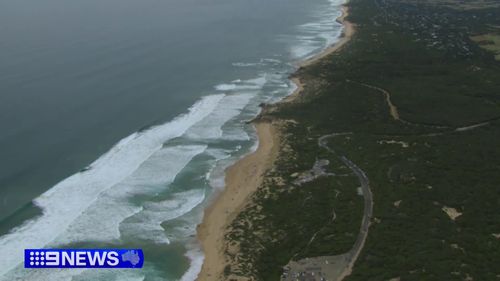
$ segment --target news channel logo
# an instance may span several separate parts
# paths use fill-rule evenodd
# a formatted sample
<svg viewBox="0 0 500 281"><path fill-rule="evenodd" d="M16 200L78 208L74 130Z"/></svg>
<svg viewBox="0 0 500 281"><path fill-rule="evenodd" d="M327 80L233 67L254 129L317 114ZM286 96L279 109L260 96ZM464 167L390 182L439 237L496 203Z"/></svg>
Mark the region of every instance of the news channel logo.
<svg viewBox="0 0 500 281"><path fill-rule="evenodd" d="M25 268L143 268L144 256L142 249L25 249L24 256L24 264Z"/></svg>

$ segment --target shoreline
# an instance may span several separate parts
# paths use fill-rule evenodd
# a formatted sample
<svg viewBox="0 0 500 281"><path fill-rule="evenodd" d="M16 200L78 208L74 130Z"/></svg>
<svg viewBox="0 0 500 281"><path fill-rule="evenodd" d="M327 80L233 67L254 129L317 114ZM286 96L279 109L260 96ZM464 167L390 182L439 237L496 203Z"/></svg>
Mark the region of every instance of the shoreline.
<svg viewBox="0 0 500 281"><path fill-rule="evenodd" d="M196 280L200 281L215 280L219 280L217 277L222 273L226 264L224 257L224 236L226 227L246 204L249 198L258 188L261 184L265 172L272 167L274 161L278 154L278 146L280 135L276 126L270 122L254 122L258 138L259 144L257 150L245 156L234 164L226 169L225 186L224 190L219 193L214 195L215 199L205 211L202 223L197 228L197 238L201 242L204 258L202 268Z"/></svg>
<svg viewBox="0 0 500 281"><path fill-rule="evenodd" d="M258 138L258 147L256 151L247 155L226 169L225 188L218 194L214 194L214 199L205 210L202 223L197 226L197 238L201 244L204 256L203 264L196 281L219 281L227 262L224 256L224 248L228 241L224 241L225 230L228 225L246 205L249 201L250 197L260 186L267 170L271 169L280 151L279 143L280 135L278 126L270 121L253 121ZM342 15L336 20L343 25L343 31L337 42L316 55L298 64L299 68L308 66L318 62L325 57L341 49L351 38L354 33L354 26L344 19L349 15L347 6L342 6ZM294 101L303 90L304 84L298 76L290 78L297 87L293 93L283 99L278 103L286 103Z"/></svg>
<svg viewBox="0 0 500 281"><path fill-rule="evenodd" d="M344 19L349 15L349 11L348 7L344 4L341 9L342 15L335 20L343 25L343 29L338 41L321 52L314 56L301 62L297 65L298 69L312 65L319 62L324 58L329 55L340 50L351 38L355 32L354 24ZM304 84L300 78L301 77L294 76L295 72L290 79L297 87L293 93L283 99L280 103L286 103L294 101L299 95L302 91L304 87Z"/></svg>
<svg viewBox="0 0 500 281"><path fill-rule="evenodd" d="M306 67L315 63L319 61L325 57L339 50L350 40L354 33L354 28L353 24L345 19L349 15L349 11L348 7L344 4L341 8L341 12L342 12L341 16L336 19L337 22L343 25L342 33L339 38L340 40L328 47L324 50L316 55L304 61L299 63L298 67Z"/></svg>

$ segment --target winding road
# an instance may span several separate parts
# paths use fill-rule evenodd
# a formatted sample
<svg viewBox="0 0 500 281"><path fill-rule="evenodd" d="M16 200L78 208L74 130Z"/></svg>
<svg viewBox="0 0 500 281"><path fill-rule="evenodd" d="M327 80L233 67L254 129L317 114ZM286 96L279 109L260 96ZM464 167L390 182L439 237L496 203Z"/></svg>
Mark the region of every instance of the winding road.
<svg viewBox="0 0 500 281"><path fill-rule="evenodd" d="M405 124L416 126L420 126L433 128L442 129L448 128L448 126L443 125L429 124L415 123L401 118L398 109L396 105L394 105L391 99L391 95L390 92L382 88L376 86L361 82L346 79L346 82L354 83L368 88L379 92L383 94L388 107L389 107L389 112L394 121L398 121Z"/></svg>
<svg viewBox="0 0 500 281"><path fill-rule="evenodd" d="M361 185L364 201L364 211L359 233L354 245L350 251L345 254L348 260L348 264L341 274L336 280L341 280L350 274L355 262L359 256L367 238L372 216L373 216L373 196L370 187L368 178L363 170L362 170L354 163L346 157L337 153L333 149L328 146L328 139L338 136L351 134L349 133L335 133L320 137L318 140L318 145L322 148L338 156L343 163L352 170L352 171L358 178Z"/></svg>

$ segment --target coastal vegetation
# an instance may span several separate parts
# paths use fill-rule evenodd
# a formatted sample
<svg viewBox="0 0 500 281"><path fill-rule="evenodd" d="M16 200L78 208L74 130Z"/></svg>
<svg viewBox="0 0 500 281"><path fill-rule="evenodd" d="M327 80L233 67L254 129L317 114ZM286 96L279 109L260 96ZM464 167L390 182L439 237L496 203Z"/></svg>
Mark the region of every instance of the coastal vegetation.
<svg viewBox="0 0 500 281"><path fill-rule="evenodd" d="M272 122L281 132L280 154L272 169L267 172L262 185L228 228L226 254L229 262L224 272L228 280L279 280L288 261L311 257L340 255L350 251L356 241L365 208L358 178L339 156L346 156L368 176L373 197L373 213L366 242L352 272L345 280L498 280L500 276L500 153L500 66L497 49L483 46L498 46L498 35L492 35L500 24L500 8L492 2L352 0L348 3L350 14L348 20L356 25L356 34L342 49L323 58L317 63L300 68L295 75L305 87L295 101L266 106L257 122ZM324 173L307 181L297 181L305 175L311 175L316 162L322 160ZM337 133L326 144L334 153L317 144L320 137Z"/></svg>
<svg viewBox="0 0 500 281"><path fill-rule="evenodd" d="M483 49L488 50L494 53L495 54L495 58L496 60L500 60L500 27L495 27L495 29L498 29L493 33L488 33L471 37L471 39L479 44Z"/></svg>

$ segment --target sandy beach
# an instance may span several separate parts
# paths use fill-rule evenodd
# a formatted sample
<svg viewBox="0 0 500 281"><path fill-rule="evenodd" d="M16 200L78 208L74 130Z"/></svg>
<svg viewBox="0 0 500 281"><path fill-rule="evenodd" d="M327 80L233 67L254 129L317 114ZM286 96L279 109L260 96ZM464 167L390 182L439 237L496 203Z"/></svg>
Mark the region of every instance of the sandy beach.
<svg viewBox="0 0 500 281"><path fill-rule="evenodd" d="M277 126L267 121L259 121L255 124L259 141L258 149L253 153L248 155L226 170L225 188L216 198L210 207L205 210L203 221L198 227L198 238L202 245L205 257L201 271L198 276L197 281L222 281L221 275L227 262L224 256L225 241L224 236L228 225L248 202L250 197L261 185L265 172L271 168L279 152L279 130ZM352 24L344 20L348 13L347 7L343 7L342 16L336 19L344 25L343 35L337 43L316 56L301 63L299 67L305 67L316 62L339 49L348 42L354 32ZM298 88L290 95L281 102L290 102L296 98L303 89L303 85L299 78L292 78Z"/></svg>
<svg viewBox="0 0 500 281"><path fill-rule="evenodd" d="M344 26L343 32L340 38L340 40L317 55L309 59L304 61L299 64L300 67L305 67L315 63L332 53L337 51L343 47L351 38L354 33L354 28L353 24L344 19L349 15L348 9L345 5L342 8L342 15L336 20Z"/></svg>
<svg viewBox="0 0 500 281"><path fill-rule="evenodd" d="M343 24L344 28L341 36L338 42L331 46L327 48L322 52L317 55L310 58L298 64L298 67L306 67L313 64L318 62L325 57L341 49L351 38L355 32L355 28L353 24L344 19L349 15L348 7L344 6L342 8L342 15L336 21ZM282 102L291 102L296 99L299 94L303 89L303 83L299 77L293 77L291 80L296 84L297 88L293 93L282 100Z"/></svg>
<svg viewBox="0 0 500 281"><path fill-rule="evenodd" d="M249 197L255 192L262 182L263 175L272 165L278 153L279 133L274 125L268 122L259 122L255 124L259 141L258 149L254 152L248 155L226 170L226 187L217 197L211 206L205 210L203 222L198 227L198 238L201 242L205 257L204 263L197 280L201 281L214 280L221 280L218 277L223 270L226 263L224 256L224 236L226 227L235 217L248 201Z"/></svg>

